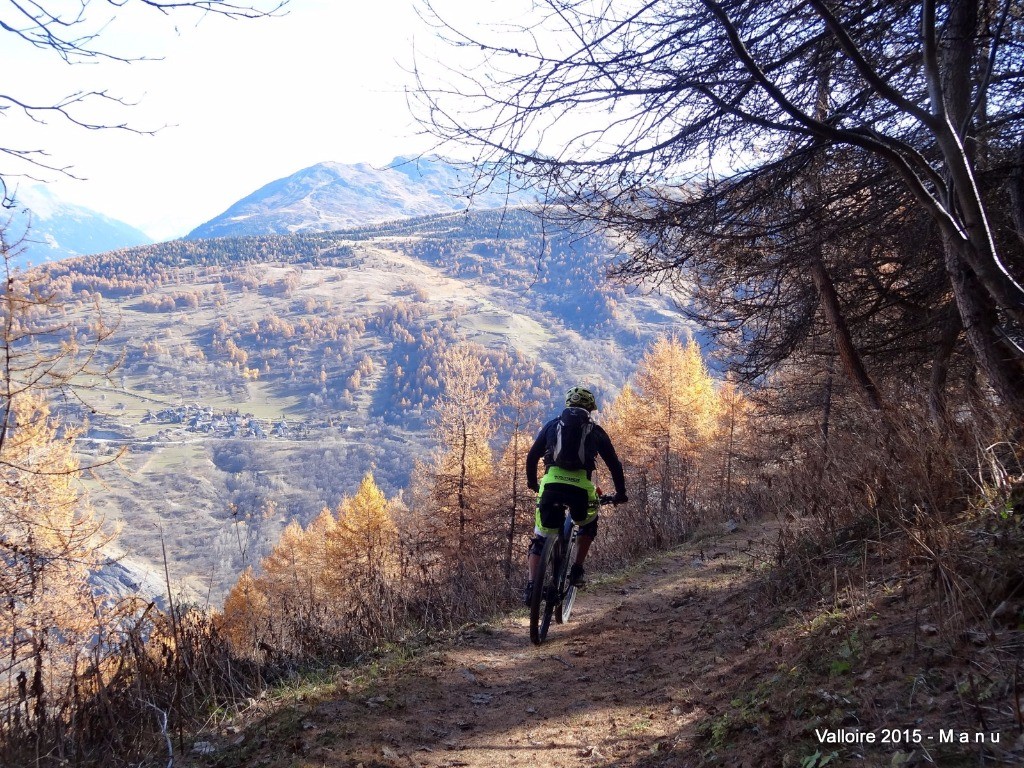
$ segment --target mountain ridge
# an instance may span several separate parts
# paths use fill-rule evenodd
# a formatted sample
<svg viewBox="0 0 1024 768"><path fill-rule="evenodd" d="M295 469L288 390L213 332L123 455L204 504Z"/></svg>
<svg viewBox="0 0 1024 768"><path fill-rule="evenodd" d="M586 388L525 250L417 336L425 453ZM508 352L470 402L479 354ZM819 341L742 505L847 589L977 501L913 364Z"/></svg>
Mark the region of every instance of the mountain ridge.
<svg viewBox="0 0 1024 768"><path fill-rule="evenodd" d="M71 257L93 255L117 249L150 244L154 241L147 234L128 224L89 208L64 201L44 187L36 185L18 189L15 198L15 206L9 218L5 234L5 241L12 246L12 267L21 268Z"/></svg>
<svg viewBox="0 0 1024 768"><path fill-rule="evenodd" d="M486 190L470 195L464 193L473 183L467 174L454 166L434 158L412 158L399 156L383 168L367 163L345 164L337 162L321 162L266 184L230 206L221 214L193 229L184 239L274 234L290 234L312 231L331 231L438 213L455 212L471 208L486 209L534 202L532 194L506 185L509 190L498 192Z"/></svg>

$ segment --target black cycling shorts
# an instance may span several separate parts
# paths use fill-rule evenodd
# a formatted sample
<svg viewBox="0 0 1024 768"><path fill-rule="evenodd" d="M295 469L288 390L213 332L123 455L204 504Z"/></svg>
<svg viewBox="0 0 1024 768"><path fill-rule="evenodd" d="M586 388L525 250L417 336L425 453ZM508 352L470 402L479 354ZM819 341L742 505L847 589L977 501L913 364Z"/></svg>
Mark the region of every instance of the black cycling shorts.
<svg viewBox="0 0 1024 768"><path fill-rule="evenodd" d="M538 514L542 527L550 529L558 529L562 526L567 508L575 521L584 521L590 512L588 492L584 489L570 484L550 483L544 486L543 492L538 502ZM597 517L580 528L580 535L593 538L597 533Z"/></svg>

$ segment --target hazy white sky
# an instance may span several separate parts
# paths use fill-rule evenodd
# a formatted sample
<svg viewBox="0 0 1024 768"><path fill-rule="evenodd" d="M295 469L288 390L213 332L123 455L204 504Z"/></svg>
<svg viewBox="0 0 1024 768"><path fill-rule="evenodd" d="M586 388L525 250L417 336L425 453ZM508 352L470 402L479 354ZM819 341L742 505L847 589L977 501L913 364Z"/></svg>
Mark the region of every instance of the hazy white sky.
<svg viewBox="0 0 1024 768"><path fill-rule="evenodd" d="M411 65L413 42L420 51L433 45L430 32L416 17L412 0L292 0L284 17L242 22L180 13L164 18L159 13L122 11L104 32L105 47L119 53L158 56L163 60L128 64L113 62L66 65L51 54L44 55L6 40L0 63L6 73L17 72L10 92L40 103L61 98L77 90L103 89L138 103L129 109L104 107L99 116L109 122L126 121L139 130L165 126L155 136L135 135L122 130L88 131L67 127L55 120L45 127L11 117L5 121L3 145L46 150L52 163L69 166L88 181L74 181L49 173L49 188L62 199L81 204L141 228L157 240L180 236L266 183L321 161L386 163L396 155L421 151L430 146L409 115L403 90L410 78L402 68ZM95 4L108 15L111 6ZM466 14L477 4L466 1Z"/></svg>

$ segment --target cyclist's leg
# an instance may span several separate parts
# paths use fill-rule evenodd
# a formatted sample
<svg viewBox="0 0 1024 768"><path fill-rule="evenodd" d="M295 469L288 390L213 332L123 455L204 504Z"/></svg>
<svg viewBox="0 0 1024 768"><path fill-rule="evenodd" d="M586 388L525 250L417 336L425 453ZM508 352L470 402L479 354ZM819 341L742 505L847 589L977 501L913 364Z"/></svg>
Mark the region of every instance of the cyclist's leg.
<svg viewBox="0 0 1024 768"><path fill-rule="evenodd" d="M542 534L538 534L536 528L533 536L528 547L528 578L530 583L534 582L536 578L546 537Z"/></svg>
<svg viewBox="0 0 1024 768"><path fill-rule="evenodd" d="M579 531L578 538L578 549L575 564L582 567L590 547L596 537L597 531L598 517L595 515L590 522L582 526Z"/></svg>
<svg viewBox="0 0 1024 768"><path fill-rule="evenodd" d="M577 546L570 574L570 582L574 585L582 585L583 579L583 564L596 531L597 504L593 503L591 497L597 497L586 487L563 485L564 498L568 507L572 519L580 528L577 540Z"/></svg>
<svg viewBox="0 0 1024 768"><path fill-rule="evenodd" d="M597 523L599 503L595 487L588 483L588 487L580 488L580 493L576 494L573 505L570 510L574 521L580 526L578 537L578 547L575 565L582 567L590 547L597 533Z"/></svg>
<svg viewBox="0 0 1024 768"><path fill-rule="evenodd" d="M544 544L547 537L551 535L557 535L565 518L565 510L567 503L562 492L562 486L555 484L548 484L542 481L536 504L534 537L532 538L528 552L529 582L536 580Z"/></svg>

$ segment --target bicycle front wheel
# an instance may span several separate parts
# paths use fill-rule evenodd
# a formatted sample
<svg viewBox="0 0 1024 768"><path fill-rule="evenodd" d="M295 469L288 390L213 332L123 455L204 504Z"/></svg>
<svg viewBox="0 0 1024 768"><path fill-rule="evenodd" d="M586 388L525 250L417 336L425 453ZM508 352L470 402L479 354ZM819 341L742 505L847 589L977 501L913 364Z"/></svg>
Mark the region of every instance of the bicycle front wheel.
<svg viewBox="0 0 1024 768"><path fill-rule="evenodd" d="M556 607L555 614L556 622L560 624L568 622L571 615L577 591L577 588L569 583L569 574L576 555L577 543L576 537L572 536L569 540L569 544L558 570L557 588L559 592L563 595Z"/></svg>
<svg viewBox="0 0 1024 768"><path fill-rule="evenodd" d="M558 535L549 535L542 550L540 564L534 583L530 609L530 634L532 643L539 646L546 637L559 595L558 580L558 571L562 559L558 557L559 539Z"/></svg>

